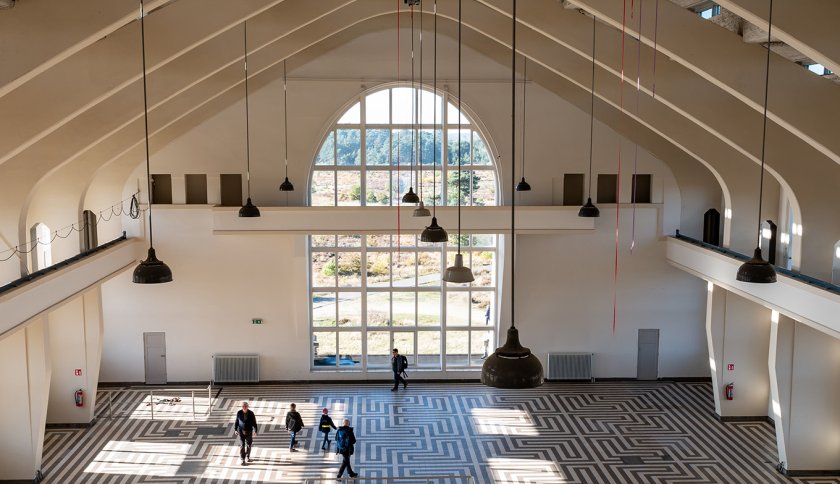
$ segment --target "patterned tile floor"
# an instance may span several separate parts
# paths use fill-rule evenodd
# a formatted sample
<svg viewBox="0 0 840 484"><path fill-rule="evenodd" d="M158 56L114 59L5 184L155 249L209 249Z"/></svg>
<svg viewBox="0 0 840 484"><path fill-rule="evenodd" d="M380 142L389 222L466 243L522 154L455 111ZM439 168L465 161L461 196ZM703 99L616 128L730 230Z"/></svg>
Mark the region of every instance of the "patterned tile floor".
<svg viewBox="0 0 840 484"><path fill-rule="evenodd" d="M626 382L585 384L547 384L537 390L517 391L493 389L476 384L411 384L407 391L390 392L388 384L228 386L221 388L208 416L208 395L196 396L197 419L193 421L190 393L158 395L151 406L148 394L122 393L113 398L114 419L100 418L91 428L82 430L48 430L45 441L43 470L48 483L164 483L302 482L335 477L339 462L334 452L320 452L320 439L314 430L321 407L329 407L335 421L350 417L359 440L353 466L363 477L453 475L471 475L477 483L772 483L779 482L840 483L840 478L786 479L775 471L775 438L772 426L764 422L722 423L714 419L711 389L707 383ZM252 465L241 468L232 428L233 415L243 399L250 401L261 427L255 442ZM298 453L288 453L288 435L283 429L283 419L289 403L296 402L306 424ZM99 398L98 414L108 416L107 398ZM435 483L467 481L451 479L428 481ZM181 401L163 401L177 395Z"/></svg>

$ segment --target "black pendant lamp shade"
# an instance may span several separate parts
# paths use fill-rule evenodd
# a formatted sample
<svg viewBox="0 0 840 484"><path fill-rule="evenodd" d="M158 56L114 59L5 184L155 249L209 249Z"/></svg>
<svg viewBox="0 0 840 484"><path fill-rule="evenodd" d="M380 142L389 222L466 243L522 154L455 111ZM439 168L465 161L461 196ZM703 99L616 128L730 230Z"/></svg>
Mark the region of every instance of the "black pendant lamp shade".
<svg viewBox="0 0 840 484"><path fill-rule="evenodd" d="M245 217L243 218L254 217L260 217L260 212L258 207L254 206L250 197L248 197L245 205L240 208L239 213L239 217Z"/></svg>
<svg viewBox="0 0 840 484"><path fill-rule="evenodd" d="M249 110L248 71L247 60L248 56L247 43L247 22L243 23L244 39L245 89L245 103L246 125L246 152L247 186L248 194L246 204L240 208L239 217L247 218L260 217L260 211L252 202L250 195L250 148L249 125Z"/></svg>
<svg viewBox="0 0 840 484"><path fill-rule="evenodd" d="M284 182L281 183L279 187L279 191L294 191L294 187L292 183L289 180L286 176Z"/></svg>
<svg viewBox="0 0 840 484"><path fill-rule="evenodd" d="M148 118L148 108L147 89L144 20L145 14L143 0L140 0L141 49L142 53L144 116L147 184L149 203L149 246L147 259L140 262L133 272L133 282L139 284L155 284L171 282L173 278L171 269L162 261L156 258L155 250L153 246L153 236L151 191L150 160Z"/></svg>
<svg viewBox="0 0 840 484"><path fill-rule="evenodd" d="M587 201L580 209L578 215L580 217L585 217L592 218L600 216L600 212L598 208L592 203L591 197L587 197Z"/></svg>
<svg viewBox="0 0 840 484"><path fill-rule="evenodd" d="M534 388L543 384L544 376L542 363L528 348L521 345L518 330L515 326L515 299L516 279L515 268L516 254L515 201L516 197L512 197L511 204L511 262L510 266L511 282L511 325L507 332L506 342L483 362L481 377L481 383L493 387L512 389ZM515 112L515 70L516 48L516 0L513 0L512 17L513 21L512 50L513 57L512 76L512 113ZM515 121L516 117L512 116L512 128L511 132L512 146L512 176L515 176Z"/></svg>
<svg viewBox="0 0 840 484"><path fill-rule="evenodd" d="M594 120L595 81L595 56L596 18L593 13L592 44L592 56L591 95L590 118L590 139L589 162L588 193L587 202L579 209L578 217L592 218L599 217L600 213L599 209L591 201L592 178L593 150Z"/></svg>
<svg viewBox="0 0 840 484"><path fill-rule="evenodd" d="M524 177L522 177L520 181L517 185L515 189L517 191L531 191L531 187L529 183L526 181Z"/></svg>
<svg viewBox="0 0 840 484"><path fill-rule="evenodd" d="M421 242L440 243L448 241L448 234L443 228L438 225L436 217L433 217L430 225L423 230L421 234Z"/></svg>
<svg viewBox="0 0 840 484"><path fill-rule="evenodd" d="M410 187L408 192L402 197L402 202L405 203L412 204L416 204L420 202L420 200L417 194L413 191L413 187Z"/></svg>
<svg viewBox="0 0 840 484"><path fill-rule="evenodd" d="M764 284L777 282L776 273L772 264L762 258L760 247L756 247L752 258L740 266L735 279L742 282ZM757 227L759 232L761 231L761 212L763 196L763 182L764 172L766 139L767 111L769 84L769 77L770 55L772 24L773 0L770 0L768 23L768 33L765 80L765 90L762 145L758 208L758 212Z"/></svg>

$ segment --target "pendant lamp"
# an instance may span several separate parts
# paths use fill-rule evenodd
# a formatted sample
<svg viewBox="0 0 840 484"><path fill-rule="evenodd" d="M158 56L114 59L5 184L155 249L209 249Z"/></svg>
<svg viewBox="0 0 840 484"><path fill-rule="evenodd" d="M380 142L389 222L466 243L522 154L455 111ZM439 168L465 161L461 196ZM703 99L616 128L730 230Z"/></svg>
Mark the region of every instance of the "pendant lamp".
<svg viewBox="0 0 840 484"><path fill-rule="evenodd" d="M454 265L446 269L442 279L447 282L454 283L468 283L474 281L474 275L469 267L464 266L463 259L461 252L461 195L462 191L461 180L461 142L460 138L461 130L461 100L462 96L461 85L461 68L462 64L461 59L462 44L461 40L462 20L461 14L462 0L458 0L458 114L459 121L458 124L458 168L457 187L458 199L458 251L455 257Z"/></svg>
<svg viewBox="0 0 840 484"><path fill-rule="evenodd" d="M420 52L419 71L419 75L421 88L418 92L419 102L419 108L415 117L415 122L421 128L417 130L417 154L419 173L419 181L418 186L419 204L412 214L413 217L426 217L431 216L431 212L425 207L423 199L423 168L421 135L422 133L422 99L423 95L422 91L423 79L423 8L421 3L417 0L420 7L419 54Z"/></svg>
<svg viewBox="0 0 840 484"><path fill-rule="evenodd" d="M244 57L245 75L245 98L246 130L246 168L247 190L248 194L246 204L239 209L239 217L260 217L260 211L252 202L251 198L250 181L250 152L249 129L249 103L248 80L248 71L247 58L248 54L247 45L247 22L243 22L244 38L244 47L245 53Z"/></svg>
<svg viewBox="0 0 840 484"><path fill-rule="evenodd" d="M438 151L436 142L437 126L437 92L436 85L437 77L436 73L437 59L437 1L435 0L434 5L434 38L433 61L433 90L435 94L435 106L433 110L433 178L433 211L431 224L424 229L421 234L421 241L425 242L438 243L446 242L448 239L448 234L443 228L438 225L436 217L436 184L437 160Z"/></svg>
<svg viewBox="0 0 840 484"><path fill-rule="evenodd" d="M481 382L486 385L493 387L514 389L539 387L543 382L543 367L538 357L520 343L518 330L515 326L515 288L516 284L515 269L516 252L515 247L516 238L515 225L515 197L511 197L511 262L510 266L511 278L511 325L508 329L506 343L485 359L482 369ZM512 69L512 114L515 113L515 90L516 26L516 0L513 1ZM512 145L511 158L512 180L515 180L515 116L512 115L512 127L511 131Z"/></svg>
<svg viewBox="0 0 840 484"><path fill-rule="evenodd" d="M592 178L593 150L594 118L595 84L595 50L596 28L596 18L593 13L592 46L592 65L591 88L590 128L589 170L588 181L588 195L586 203L580 209L578 215L580 217L592 218L600 216L600 211L592 202L591 196Z"/></svg>
<svg viewBox="0 0 840 484"><path fill-rule="evenodd" d="M522 177L520 181L516 186L515 191L531 191L531 186L525 179L524 172L525 174L525 137L526 131L525 127L526 121L526 101L527 79L527 57L523 57L523 90L522 123L522 134L521 138L522 146Z"/></svg>
<svg viewBox="0 0 840 484"><path fill-rule="evenodd" d="M283 78L284 100L284 131L285 165L285 179L279 187L279 191L294 191L294 185L289 181L288 174L288 129L287 106L287 85L286 64L286 60L283 61Z"/></svg>
<svg viewBox="0 0 840 484"><path fill-rule="evenodd" d="M409 3L411 10L411 74L412 78L411 83L413 93L414 91L414 11L414 3ZM413 185L411 185L408 190L402 198L402 203L412 204L416 204L420 202L420 199L417 194L413 191ZM413 136L412 156L410 162L410 175L409 173L410 185L414 172L414 160L415 154L416 136ZM412 112L416 112L416 103L412 99Z"/></svg>
<svg viewBox="0 0 840 484"><path fill-rule="evenodd" d="M151 184L148 115L147 82L146 73L145 39L144 20L145 14L143 0L140 0L141 51L142 55L143 81L144 119L147 185L149 201L149 246L147 258L139 263L133 273L133 282L140 284L155 284L171 282L173 278L171 269L162 261L156 258L155 250L153 246L152 203L151 197L152 193Z"/></svg>
<svg viewBox="0 0 840 484"><path fill-rule="evenodd" d="M777 279L775 270L772 264L762 258L760 246L756 246L753 257L739 267L736 278L738 281L750 283L775 283ZM757 221L759 236L761 231L761 212L763 197L763 185L766 142L767 112L769 85L769 71L773 5L773 0L770 0L770 10L768 20L768 29L765 77L765 89L762 142L760 176L758 210L758 217Z"/></svg>

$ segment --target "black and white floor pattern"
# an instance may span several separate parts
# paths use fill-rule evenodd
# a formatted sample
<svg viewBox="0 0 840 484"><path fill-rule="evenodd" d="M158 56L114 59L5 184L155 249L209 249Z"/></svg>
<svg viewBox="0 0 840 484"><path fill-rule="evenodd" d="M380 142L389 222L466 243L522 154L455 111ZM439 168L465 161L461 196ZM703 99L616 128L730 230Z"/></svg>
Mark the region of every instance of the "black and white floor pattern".
<svg viewBox="0 0 840 484"><path fill-rule="evenodd" d="M151 404L148 395L127 392L113 397L114 419L101 418L90 428L82 430L47 430L43 469L47 483L319 482L336 476L339 461L334 452L320 452L320 435L315 430L322 406L329 408L335 422L349 417L360 441L352 463L362 477L472 475L475 483L772 483L779 482L840 483L837 478L786 479L775 471L776 450L773 426L763 422L721 423L714 418L711 388L707 383L624 382L585 384L547 384L537 390L498 390L475 384L411 384L407 391L389 392L389 385L276 385L228 386L221 389L208 415L208 395L196 396L197 419L193 421L190 393L178 394L180 401L163 401L177 394L170 393ZM249 401L260 423L250 466L241 467L232 428L233 416L243 400ZM288 452L288 435L283 428L285 411L295 401L307 425L297 453ZM98 414L108 416L106 399L100 398ZM469 482L463 479L430 479L429 483Z"/></svg>

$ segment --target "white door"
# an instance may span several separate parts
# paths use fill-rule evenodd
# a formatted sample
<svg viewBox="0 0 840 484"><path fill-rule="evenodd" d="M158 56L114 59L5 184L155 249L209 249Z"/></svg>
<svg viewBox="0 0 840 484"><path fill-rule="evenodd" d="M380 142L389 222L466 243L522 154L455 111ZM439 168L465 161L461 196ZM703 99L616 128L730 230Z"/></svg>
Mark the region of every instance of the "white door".
<svg viewBox="0 0 840 484"><path fill-rule="evenodd" d="M161 332L153 332L151 333L144 333L145 378L145 384L167 384L166 361L165 333Z"/></svg>

